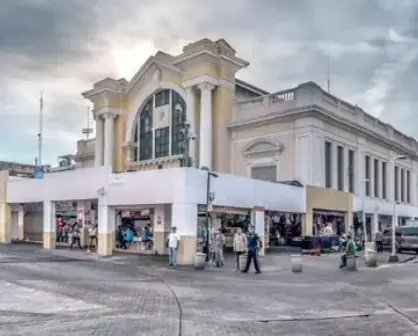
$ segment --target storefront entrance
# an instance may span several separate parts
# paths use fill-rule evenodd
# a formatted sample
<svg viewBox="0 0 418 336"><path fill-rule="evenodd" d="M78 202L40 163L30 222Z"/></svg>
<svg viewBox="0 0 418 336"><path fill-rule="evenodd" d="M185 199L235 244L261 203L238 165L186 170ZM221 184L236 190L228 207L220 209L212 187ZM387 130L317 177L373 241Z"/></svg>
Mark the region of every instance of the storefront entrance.
<svg viewBox="0 0 418 336"><path fill-rule="evenodd" d="M266 212L266 230L268 241L265 242L266 248L272 247L287 246L300 246L301 236L302 232L301 219L301 215L296 213L278 212Z"/></svg>

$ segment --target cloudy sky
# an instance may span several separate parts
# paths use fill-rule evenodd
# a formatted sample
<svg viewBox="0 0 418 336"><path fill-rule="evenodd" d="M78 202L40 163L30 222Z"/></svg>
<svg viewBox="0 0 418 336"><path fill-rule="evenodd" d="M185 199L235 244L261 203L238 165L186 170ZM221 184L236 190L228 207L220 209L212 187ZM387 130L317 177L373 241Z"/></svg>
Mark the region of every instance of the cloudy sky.
<svg viewBox="0 0 418 336"><path fill-rule="evenodd" d="M0 140L0 160L33 162L37 154L37 139L40 90L44 92L45 119L44 132L44 163L55 163L58 155L75 152L76 141L86 123L87 104L79 93L91 87L94 82L107 76L131 78L150 54L160 49L167 52L178 53L184 44L205 37L215 39L223 37L236 49L240 57L250 61L250 67L239 74L240 78L271 91L281 90L305 81L314 80L325 88L327 76L327 59L330 59L331 92L353 103L410 135L418 137L418 0L214 0L208 1L178 0L0 0Z"/></svg>

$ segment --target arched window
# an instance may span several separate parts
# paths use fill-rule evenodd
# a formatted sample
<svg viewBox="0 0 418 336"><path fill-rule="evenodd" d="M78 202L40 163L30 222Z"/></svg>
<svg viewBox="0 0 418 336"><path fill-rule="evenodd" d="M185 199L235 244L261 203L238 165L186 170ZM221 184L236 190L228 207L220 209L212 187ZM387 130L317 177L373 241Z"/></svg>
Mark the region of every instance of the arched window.
<svg viewBox="0 0 418 336"><path fill-rule="evenodd" d="M186 118L186 106L181 96L177 93L173 91L172 94L172 136L171 151L172 155L183 154L184 152L184 133L181 131L183 130Z"/></svg>
<svg viewBox="0 0 418 336"><path fill-rule="evenodd" d="M134 161L141 161L173 155L184 154L184 137L182 131L184 127L186 110L186 105L182 97L176 92L172 90L160 90L146 100L137 118L137 123L134 130L133 141L137 144L137 148L134 154Z"/></svg>

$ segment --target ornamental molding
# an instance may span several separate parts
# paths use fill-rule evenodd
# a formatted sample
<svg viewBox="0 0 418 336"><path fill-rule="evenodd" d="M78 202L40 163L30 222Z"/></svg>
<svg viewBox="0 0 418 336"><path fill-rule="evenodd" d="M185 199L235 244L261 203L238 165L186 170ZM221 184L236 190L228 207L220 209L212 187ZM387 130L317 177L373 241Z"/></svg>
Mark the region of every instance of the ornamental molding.
<svg viewBox="0 0 418 336"><path fill-rule="evenodd" d="M117 117L120 113L120 109L116 108L108 107L103 107L105 108L98 109L94 109L93 112L94 119L96 119L100 117L104 118L108 118L109 117L113 118Z"/></svg>
<svg viewBox="0 0 418 336"><path fill-rule="evenodd" d="M127 168L130 170L136 170L140 168L147 167L154 167L163 164L174 162L176 162L184 157L184 156L180 154L181 155L176 155L158 158L149 160L139 161L133 161L127 162Z"/></svg>
<svg viewBox="0 0 418 336"><path fill-rule="evenodd" d="M261 138L254 139L249 142L243 146L242 151L243 154L246 159L250 159L251 157L258 156L262 156L271 155L278 158L278 156L283 152L284 146L278 139L273 138L259 137Z"/></svg>
<svg viewBox="0 0 418 336"><path fill-rule="evenodd" d="M209 75L203 75L183 82L182 85L183 88L187 88L196 86L204 84L209 84L213 86L217 86L219 83L218 79L215 78Z"/></svg>

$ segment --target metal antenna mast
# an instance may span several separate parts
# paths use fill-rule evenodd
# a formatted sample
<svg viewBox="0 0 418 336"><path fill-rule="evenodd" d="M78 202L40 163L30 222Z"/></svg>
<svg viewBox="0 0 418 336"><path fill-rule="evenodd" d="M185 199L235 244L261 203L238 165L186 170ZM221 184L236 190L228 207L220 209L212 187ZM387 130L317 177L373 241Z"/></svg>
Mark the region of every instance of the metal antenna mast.
<svg viewBox="0 0 418 336"><path fill-rule="evenodd" d="M42 139L43 133L43 94L41 91L40 98L40 105L39 124L38 143L38 160L37 162L39 166L42 166L42 148L43 142L42 144L43 137Z"/></svg>
<svg viewBox="0 0 418 336"><path fill-rule="evenodd" d="M84 128L82 129L82 133L86 136L86 140L88 140L90 135L93 131L92 127L91 129L90 126L90 109L88 105L87 110L87 119L86 128Z"/></svg>

